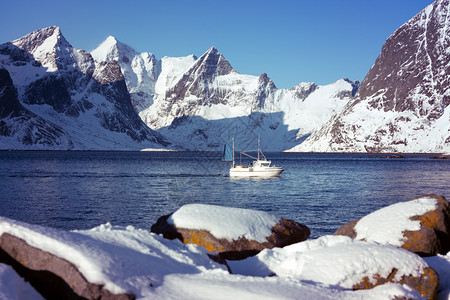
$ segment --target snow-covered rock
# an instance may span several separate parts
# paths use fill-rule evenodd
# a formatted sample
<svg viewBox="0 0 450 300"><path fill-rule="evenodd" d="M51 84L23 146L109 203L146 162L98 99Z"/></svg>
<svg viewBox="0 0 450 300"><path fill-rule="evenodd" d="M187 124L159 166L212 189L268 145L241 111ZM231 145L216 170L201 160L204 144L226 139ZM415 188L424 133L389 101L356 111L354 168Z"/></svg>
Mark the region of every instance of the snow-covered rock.
<svg viewBox="0 0 450 300"><path fill-rule="evenodd" d="M450 22L449 16L450 4L448 0L436 0L399 28L387 39L377 60L361 84L356 99L351 101L344 110L328 121L324 126L317 130L303 143L290 150L302 152L418 152L441 153L450 151L450 109L449 68L450 54L447 50L450 46L450 38L447 31Z"/></svg>
<svg viewBox="0 0 450 300"><path fill-rule="evenodd" d="M315 240L307 241L282 248L267 249L241 263L245 268L241 269L239 264L230 263L231 270L236 273L242 272L246 274L256 270L256 275L267 276L271 274L275 274L280 277L307 281L350 289L370 288L388 282L407 284L414 288L424 297L428 299L434 299L437 293L439 279L435 271L431 269L423 259L408 251L392 246L382 245L354 240L348 237L340 236L325 236Z"/></svg>
<svg viewBox="0 0 450 300"><path fill-rule="evenodd" d="M113 294L127 294L131 293L139 297L143 297L164 283L164 277L169 274L196 274L202 272L211 272L228 273L225 267L214 262L206 255L206 251L192 245L184 245L177 241L170 241L144 230L135 229L131 227L114 227L109 224L103 225L86 231L66 232L58 230L14 221L0 216L0 235L3 241L7 241L0 246L12 256L18 255L26 258L26 251L31 251L22 247L11 249L11 245L5 237L11 237L20 239L33 248L41 249L44 253L22 261L29 268L47 269L64 279L73 277L73 272L80 272L87 282L98 286ZM71 271L51 264L58 259L62 259L76 268ZM39 257L44 258L41 262L35 260ZM56 258L51 260L45 253Z"/></svg>
<svg viewBox="0 0 450 300"><path fill-rule="evenodd" d="M439 253L446 254L450 249L450 238L449 234L450 226L447 221L450 219L450 204L443 196L433 195L424 195L405 202L400 202L380 209L370 214L342 226L335 233L335 235L346 235L358 240L372 242L397 246L415 253L426 256L435 255Z"/></svg>
<svg viewBox="0 0 450 300"><path fill-rule="evenodd" d="M0 149L124 149L163 148L169 143L159 134L149 129L134 111L121 69L117 62L96 62L88 52L73 48L63 35L58 27L54 26L38 30L14 41L0 45L0 67L7 70L17 91L18 101L28 110L39 117L31 122L39 122L41 127L34 126L34 136L43 136L49 141L44 144L38 140L32 143L24 143L22 138L23 134L18 131L0 134ZM57 126L64 136L63 141L53 138L40 128ZM2 116L2 122L9 127L22 127L17 119L13 119L9 116ZM0 107L6 104L0 102ZM2 85L8 84L5 80Z"/></svg>
<svg viewBox="0 0 450 300"><path fill-rule="evenodd" d="M181 207L172 214L159 218L156 223L151 227L151 231L160 234L169 239L179 238L183 243L192 243L204 247L208 250L217 253L221 258L237 260L253 255L266 248L281 247L306 240L310 234L309 228L296 222L277 217L261 211L202 204L189 204Z"/></svg>

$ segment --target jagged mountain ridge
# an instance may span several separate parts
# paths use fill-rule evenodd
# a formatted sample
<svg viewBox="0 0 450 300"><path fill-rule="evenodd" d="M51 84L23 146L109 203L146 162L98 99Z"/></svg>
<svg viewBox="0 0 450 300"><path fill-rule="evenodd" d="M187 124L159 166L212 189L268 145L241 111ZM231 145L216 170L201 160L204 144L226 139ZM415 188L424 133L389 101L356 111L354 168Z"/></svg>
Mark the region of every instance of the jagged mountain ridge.
<svg viewBox="0 0 450 300"><path fill-rule="evenodd" d="M450 37L448 30L450 24L449 14L450 4L448 0L438 0L428 6L394 32L386 41L377 60L363 81L356 97L340 114L335 116L326 124L314 133L303 143L291 151L333 152L442 152L450 153L450 91L449 87L450 63L450 54L447 50L450 46Z"/></svg>
<svg viewBox="0 0 450 300"><path fill-rule="evenodd" d="M45 143L49 149L136 149L149 148L160 148L168 145L167 141L159 134L145 126L134 110L120 67L117 62L96 62L88 52L73 48L64 37L58 27L52 26L31 33L17 40L0 45L0 68L6 70L17 91L17 98L26 111L32 112L27 116L40 124L47 124L50 128L55 125L68 142ZM33 143L15 143L11 144L11 140L17 141L24 140L19 130L0 135L0 149L39 149L43 147L39 138ZM14 121L12 116L2 116L2 121L11 125ZM3 76L3 84L8 85L8 76ZM0 107L8 103L2 100Z"/></svg>
<svg viewBox="0 0 450 300"><path fill-rule="evenodd" d="M161 148L170 144L164 136L175 142L173 148L193 150L217 150L232 137L239 137L240 141L254 142L258 134L263 138L263 146L270 150L280 151L296 144L307 136L315 127L341 108L352 96L357 85L344 79L328 86L317 86L313 84L299 84L290 90L278 89L269 77L264 73L259 76L239 74L214 46L198 59L193 55L177 58L165 57L159 61L150 53L140 54L111 37L91 54L85 51L73 48L61 33L59 27L53 26L33 32L15 41L0 45L0 67L5 69L12 80L17 92L17 98L25 110L31 113L30 118L39 118L39 124L45 124L59 135L52 142L35 140L27 144L10 142L23 140L23 132L0 136L1 149L44 149L126 149ZM147 128L137 115L140 110L141 119L159 132ZM4 116L3 122L14 123L10 116Z"/></svg>
<svg viewBox="0 0 450 300"><path fill-rule="evenodd" d="M153 94L153 104L141 111L142 106L134 106L141 118L149 127L158 131L183 148L191 150L219 150L223 143L239 135L241 140L256 140L256 135L261 135L264 148L276 151L287 149L297 144L315 128L320 125L345 105L352 97L359 84L344 80L323 87L312 84L299 84L290 90L278 89L270 78L264 73L259 76L239 74L214 46L197 59L193 56L178 58L162 58L160 74L156 81L154 90L148 89L140 91L142 93ZM127 53L132 53L136 58L137 52L128 50L119 53L121 49L126 49L115 38L116 46L110 46L106 41L92 52L95 59L117 60L124 70L131 70L131 64L126 65L122 57ZM137 77L142 70L135 70ZM169 73L174 74L169 78Z"/></svg>

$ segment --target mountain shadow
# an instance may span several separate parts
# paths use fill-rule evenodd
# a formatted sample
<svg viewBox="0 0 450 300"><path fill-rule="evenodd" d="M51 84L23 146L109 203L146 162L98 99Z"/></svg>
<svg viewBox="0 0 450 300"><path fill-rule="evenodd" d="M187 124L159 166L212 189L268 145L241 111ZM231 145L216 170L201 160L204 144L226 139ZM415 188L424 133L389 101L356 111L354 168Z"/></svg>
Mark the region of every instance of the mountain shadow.
<svg viewBox="0 0 450 300"><path fill-rule="evenodd" d="M283 151L291 148L301 142L305 137L297 138L298 130L289 130L287 125L283 123L284 112L267 113L257 112L252 112L251 115L232 118L227 118L215 120L208 120L198 116L184 116L176 118L170 126L164 127L158 130L158 132L170 139L176 147L178 143L179 147L191 151L221 151L226 143L231 145L233 137L236 146L236 150L257 150L258 139L260 136L261 142L261 149L265 151Z"/></svg>

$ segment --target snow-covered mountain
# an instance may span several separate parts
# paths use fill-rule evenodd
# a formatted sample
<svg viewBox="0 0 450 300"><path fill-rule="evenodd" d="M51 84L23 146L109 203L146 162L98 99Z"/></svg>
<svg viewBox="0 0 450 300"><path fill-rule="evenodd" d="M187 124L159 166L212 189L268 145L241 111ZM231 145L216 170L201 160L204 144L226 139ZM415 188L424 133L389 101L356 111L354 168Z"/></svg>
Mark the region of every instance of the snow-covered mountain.
<svg viewBox="0 0 450 300"><path fill-rule="evenodd" d="M190 150L220 150L225 142L230 142L233 136L241 147L255 147L258 135L262 140L262 147L267 150L278 151L290 148L298 144L316 128L325 122L351 99L360 84L346 80L341 80L326 86L318 86L312 83L302 83L289 90L285 89L277 89L272 80L264 73L259 76L239 74L215 47L211 47L198 59L193 55L176 58L164 57L159 63L155 63L159 72L155 82L153 77L144 75L148 72L142 68L133 68L133 62L139 60L142 55L114 39L110 37L91 53L97 61L117 61L121 66L129 89L138 86L138 93L152 96L153 104L140 103L136 97L135 108L144 122L151 128L161 133L175 144ZM152 78L151 84L137 86L141 77L144 81Z"/></svg>
<svg viewBox="0 0 450 300"><path fill-rule="evenodd" d="M61 33L59 27L51 26L31 33L17 40L0 45L0 111L0 149L126 149L163 148L169 144L160 134L148 128L141 120L134 110L119 64L114 61L95 62L91 55L86 51L73 48Z"/></svg>
<svg viewBox="0 0 450 300"><path fill-rule="evenodd" d="M290 89L277 89L272 80L264 73L259 76L239 74L216 48L212 47L198 58L193 55L182 57L165 57L158 61L152 53L139 53L110 36L91 53L73 48L61 33L59 27L53 26L33 32L17 40L0 45L0 86L4 87L0 94L0 149L124 149L163 148L169 145L174 149L201 150L220 150L225 142L230 142L234 137L239 148L255 148L257 137L261 136L263 149L270 151L286 150L300 143L315 129L344 107L356 92L359 85L348 80L341 80L326 86L318 86L313 83L301 83Z"/></svg>
<svg viewBox="0 0 450 300"><path fill-rule="evenodd" d="M341 113L335 116L321 128L316 131L303 143L291 150L295 151L332 152L336 151L343 152L450 152L450 51L450 37L448 30L450 23L450 4L448 0L438 0L424 9L398 29L387 39L377 60L363 81L357 95L356 99L350 102Z"/></svg>

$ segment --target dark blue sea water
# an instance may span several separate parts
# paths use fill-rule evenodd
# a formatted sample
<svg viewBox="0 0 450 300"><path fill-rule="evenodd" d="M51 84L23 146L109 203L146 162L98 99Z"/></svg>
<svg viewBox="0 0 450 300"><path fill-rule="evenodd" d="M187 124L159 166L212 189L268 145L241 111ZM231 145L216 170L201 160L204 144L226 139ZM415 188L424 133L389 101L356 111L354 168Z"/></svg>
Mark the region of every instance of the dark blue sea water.
<svg viewBox="0 0 450 300"><path fill-rule="evenodd" d="M435 193L450 197L450 160L432 160L430 155L406 155L401 159L383 158L379 155L347 154L314 154L266 153L269 159L286 169L280 178L258 179L233 179L228 176L229 163L221 162L221 153L201 152L105 152L51 151L2 151L0 155L0 215L26 222L64 229L87 229L110 221L114 225L131 225L148 230L158 217L172 212L187 203L204 203L260 210L305 224L312 230L312 238L333 233L340 225L363 216L379 208L424 194Z"/></svg>

